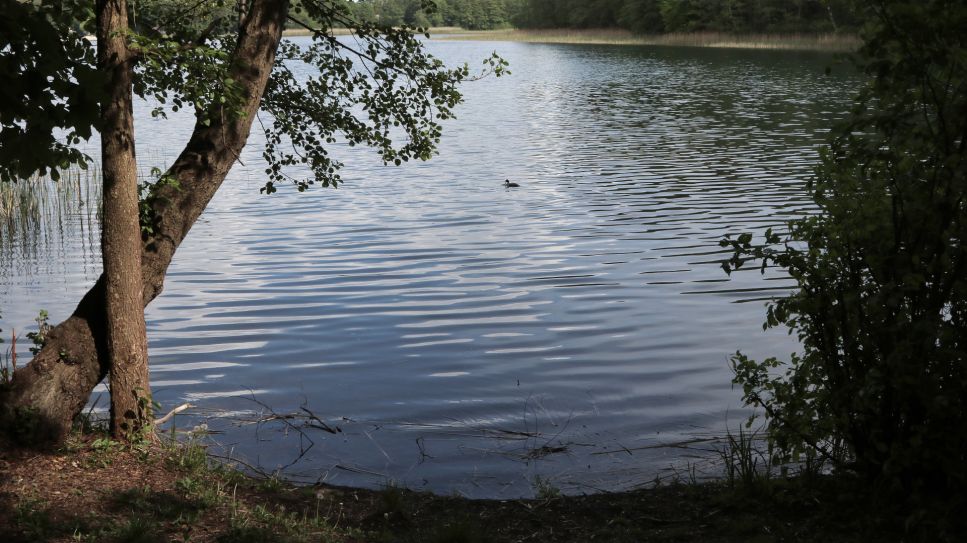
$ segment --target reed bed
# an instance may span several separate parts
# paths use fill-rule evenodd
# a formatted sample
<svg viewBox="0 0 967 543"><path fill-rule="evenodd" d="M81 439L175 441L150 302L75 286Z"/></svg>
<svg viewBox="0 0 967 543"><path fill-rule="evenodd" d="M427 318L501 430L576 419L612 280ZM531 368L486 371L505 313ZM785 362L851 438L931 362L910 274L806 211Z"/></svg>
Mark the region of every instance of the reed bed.
<svg viewBox="0 0 967 543"><path fill-rule="evenodd" d="M505 29L486 31L461 31L436 38L450 40L511 41L534 43L631 45L651 45L783 50L807 50L837 52L855 51L862 42L857 36L849 34L732 34L717 32L674 33L651 35L638 35L622 29L535 29L531 30Z"/></svg>
<svg viewBox="0 0 967 543"><path fill-rule="evenodd" d="M62 239L71 229L100 230L102 189L100 170L92 166L87 169L73 168L61 171L59 181L54 181L47 176L34 176L14 182L0 183L0 259L8 263L19 256L33 254L37 248L48 244L54 239Z"/></svg>

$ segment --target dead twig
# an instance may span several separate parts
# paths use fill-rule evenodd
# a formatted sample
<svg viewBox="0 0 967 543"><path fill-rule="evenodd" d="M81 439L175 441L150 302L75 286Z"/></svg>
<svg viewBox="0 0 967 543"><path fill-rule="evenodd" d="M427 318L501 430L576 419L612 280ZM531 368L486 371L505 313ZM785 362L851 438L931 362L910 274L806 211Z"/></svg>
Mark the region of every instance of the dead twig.
<svg viewBox="0 0 967 543"><path fill-rule="evenodd" d="M164 416L154 421L154 426L158 426L162 425L172 419L174 416L191 408L195 406L189 403L185 403L176 407L171 410Z"/></svg>

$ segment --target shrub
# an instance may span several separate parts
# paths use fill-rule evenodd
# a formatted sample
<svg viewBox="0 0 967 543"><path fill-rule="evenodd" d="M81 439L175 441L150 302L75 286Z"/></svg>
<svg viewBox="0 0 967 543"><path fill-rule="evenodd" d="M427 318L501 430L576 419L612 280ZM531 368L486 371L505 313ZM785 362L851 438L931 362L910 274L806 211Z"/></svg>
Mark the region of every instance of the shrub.
<svg viewBox="0 0 967 543"><path fill-rule="evenodd" d="M967 31L967 5L962 1L941 0L905 1L869 0L870 20L857 61L870 79L857 97L848 118L834 129L810 188L819 214L793 221L786 233L767 232L765 244L756 244L749 233L722 241L736 252L724 266L730 273L751 260L786 267L799 289L769 306L766 327L787 326L801 339L802 352L785 363L773 358L758 363L739 353L733 358L736 383L742 386L746 403L762 408L770 419L770 438L785 460L798 460L810 449L904 495L925 496L926 490L959 493L967 481L967 213Z"/></svg>

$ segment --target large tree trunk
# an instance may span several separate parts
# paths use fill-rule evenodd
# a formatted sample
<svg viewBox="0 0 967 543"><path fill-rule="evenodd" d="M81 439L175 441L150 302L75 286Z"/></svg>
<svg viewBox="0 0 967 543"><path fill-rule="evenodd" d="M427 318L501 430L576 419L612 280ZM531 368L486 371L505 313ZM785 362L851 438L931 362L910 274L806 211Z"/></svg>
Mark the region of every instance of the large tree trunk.
<svg viewBox="0 0 967 543"><path fill-rule="evenodd" d="M185 148L167 173L178 180L180 188L168 186L161 189L155 204L156 224L154 234L142 244L141 274L143 283L142 301L145 306L161 292L166 271L176 250L221 184L246 142L272 68L289 6L289 0L254 0L242 21L230 75L241 87L245 99L241 115L215 115L209 127L198 123ZM11 385L0 400L5 422L17 429L29 430L34 439L57 442L64 438L74 418L84 407L93 389L108 373L104 302L105 279L102 275L92 289L84 296L72 316L51 330L45 346L28 365L16 371Z"/></svg>
<svg viewBox="0 0 967 543"><path fill-rule="evenodd" d="M133 115L133 60L127 44L127 8L125 0L97 0L97 30L98 68L107 75L107 96L101 108L101 166L103 181L103 222L101 232L101 245L105 284L106 338L111 394L111 431L116 438L128 439L150 420L150 388L148 376L148 358L141 272L141 240L139 220L139 203Z"/></svg>

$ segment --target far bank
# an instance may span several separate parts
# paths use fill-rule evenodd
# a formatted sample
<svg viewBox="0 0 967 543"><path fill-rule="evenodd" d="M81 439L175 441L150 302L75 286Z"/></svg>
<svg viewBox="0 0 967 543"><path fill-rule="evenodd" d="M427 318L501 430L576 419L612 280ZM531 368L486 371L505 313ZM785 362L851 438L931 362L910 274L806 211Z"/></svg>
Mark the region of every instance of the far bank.
<svg viewBox="0 0 967 543"><path fill-rule="evenodd" d="M650 35L638 35L622 29L534 29L530 30L512 29L473 31L446 29L442 32L431 28L431 35L436 39L494 41L509 41L534 43L582 44L635 45L689 46L698 47L787 50L807 50L837 52L852 52L860 46L861 40L854 34L733 34L714 32L673 33Z"/></svg>
<svg viewBox="0 0 967 543"><path fill-rule="evenodd" d="M699 32L641 35L620 29L525 29L467 30L457 27L432 27L428 31L432 39L447 40L501 41L532 43L577 44L685 46L694 47L782 50L819 51L846 53L857 50L862 42L856 34L840 33L808 34L804 33L736 34L717 32ZM284 31L285 36L306 36L312 33L305 29L294 28ZM336 36L353 34L348 28L332 28L331 33Z"/></svg>

